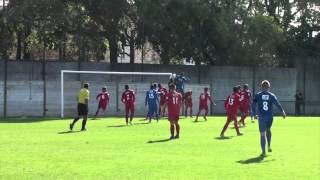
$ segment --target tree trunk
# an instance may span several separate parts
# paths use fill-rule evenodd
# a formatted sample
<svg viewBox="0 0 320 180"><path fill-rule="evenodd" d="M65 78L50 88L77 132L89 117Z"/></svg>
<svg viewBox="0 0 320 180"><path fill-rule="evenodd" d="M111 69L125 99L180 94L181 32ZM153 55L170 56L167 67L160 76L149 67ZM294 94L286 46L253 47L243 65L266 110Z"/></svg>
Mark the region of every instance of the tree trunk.
<svg viewBox="0 0 320 180"><path fill-rule="evenodd" d="M115 33L111 33L108 39L109 39L110 55L110 63L113 64L117 64L118 53L117 38L116 34Z"/></svg>
<svg viewBox="0 0 320 180"><path fill-rule="evenodd" d="M21 60L21 57L22 53L21 55L22 51L22 32L19 30L17 33L17 43L16 56L16 60Z"/></svg>
<svg viewBox="0 0 320 180"><path fill-rule="evenodd" d="M133 64L135 63L135 44L133 39L130 39L129 46L130 44L130 63Z"/></svg>
<svg viewBox="0 0 320 180"><path fill-rule="evenodd" d="M30 60L31 56L31 54L28 49L29 45L29 41L28 43L27 38L31 33L31 31L28 27L25 31L24 36L24 41L23 56L24 54L23 59L26 60Z"/></svg>
<svg viewBox="0 0 320 180"><path fill-rule="evenodd" d="M59 58L60 62L62 60L64 60L63 53L64 55L63 50L64 50L63 47L63 42L61 41L59 41Z"/></svg>

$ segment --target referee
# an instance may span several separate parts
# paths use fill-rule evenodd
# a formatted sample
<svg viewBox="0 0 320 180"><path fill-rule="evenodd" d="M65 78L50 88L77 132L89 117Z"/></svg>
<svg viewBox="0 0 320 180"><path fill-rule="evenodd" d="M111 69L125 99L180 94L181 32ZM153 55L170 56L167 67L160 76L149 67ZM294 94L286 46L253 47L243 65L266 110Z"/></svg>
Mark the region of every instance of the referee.
<svg viewBox="0 0 320 180"><path fill-rule="evenodd" d="M75 124L80 118L82 116L83 118L81 131L86 131L86 125L88 113L88 104L90 93L88 89L89 89L89 84L87 83L85 83L79 93L78 98L78 104L77 108L78 110L78 114L75 118L73 122L69 125L71 132Z"/></svg>

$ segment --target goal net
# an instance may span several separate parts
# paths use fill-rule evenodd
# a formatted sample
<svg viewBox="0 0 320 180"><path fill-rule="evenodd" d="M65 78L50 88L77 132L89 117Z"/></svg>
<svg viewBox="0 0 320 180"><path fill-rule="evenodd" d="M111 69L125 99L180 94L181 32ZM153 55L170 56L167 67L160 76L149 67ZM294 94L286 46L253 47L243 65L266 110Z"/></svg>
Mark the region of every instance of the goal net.
<svg viewBox="0 0 320 180"><path fill-rule="evenodd" d="M117 112L122 108L122 105L119 103L121 94L124 90L124 85L128 84L131 89L135 90L137 102L137 108L145 108L144 104L145 96L146 91L150 88L150 83L162 83L165 87L172 73L141 72L125 72L103 71L83 71L65 70L61 70L61 118L64 118L66 114L65 110L75 109L76 101L75 95L77 96L81 87L79 82L87 82L91 85L89 87L90 93L89 110L91 114L96 110L98 102L95 100L96 96L101 90L102 86L107 86L108 91L110 94L110 104L109 108ZM78 75L79 79L78 81L72 80L67 76L71 74ZM68 110L68 116L71 116L71 114ZM66 105L66 98L69 101ZM140 109L137 109L138 114ZM73 106L71 107L67 107L65 106Z"/></svg>

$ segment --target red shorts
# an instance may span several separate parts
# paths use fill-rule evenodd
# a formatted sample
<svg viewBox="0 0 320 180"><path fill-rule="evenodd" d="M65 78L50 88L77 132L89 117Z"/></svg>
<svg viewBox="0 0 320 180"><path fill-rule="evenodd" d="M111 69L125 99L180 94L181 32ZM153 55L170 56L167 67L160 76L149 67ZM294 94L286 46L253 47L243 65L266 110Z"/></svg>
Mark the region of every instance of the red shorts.
<svg viewBox="0 0 320 180"><path fill-rule="evenodd" d="M170 122L174 122L179 121L179 113L178 115L174 115L170 114L168 115L168 119Z"/></svg>
<svg viewBox="0 0 320 180"><path fill-rule="evenodd" d="M100 109L106 110L107 106L107 103L105 102L100 102L99 105L99 109L102 108Z"/></svg>
<svg viewBox="0 0 320 180"><path fill-rule="evenodd" d="M206 105L200 105L199 107L199 111L204 110L208 111L208 106Z"/></svg>
<svg viewBox="0 0 320 180"><path fill-rule="evenodd" d="M165 100L160 100L160 104L159 102L160 106L164 106L166 102Z"/></svg>
<svg viewBox="0 0 320 180"><path fill-rule="evenodd" d="M131 111L135 111L135 105L133 104L125 104L125 108L126 112L130 110Z"/></svg>
<svg viewBox="0 0 320 180"><path fill-rule="evenodd" d="M249 106L243 105L244 106L240 106L239 110L241 111L239 112L245 113L249 113Z"/></svg>
<svg viewBox="0 0 320 180"><path fill-rule="evenodd" d="M228 121L237 120L237 113L228 113L227 115L227 119Z"/></svg>

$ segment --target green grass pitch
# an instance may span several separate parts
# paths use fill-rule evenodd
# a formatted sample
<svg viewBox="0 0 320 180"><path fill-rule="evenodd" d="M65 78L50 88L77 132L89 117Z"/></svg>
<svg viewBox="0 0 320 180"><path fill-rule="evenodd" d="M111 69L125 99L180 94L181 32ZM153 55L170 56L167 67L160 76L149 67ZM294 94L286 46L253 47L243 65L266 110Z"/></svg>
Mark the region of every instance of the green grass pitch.
<svg viewBox="0 0 320 180"><path fill-rule="evenodd" d="M193 123L191 119L181 119L181 136L179 140L166 141L169 136L169 124L167 120L163 120L149 124L139 118L134 119L134 126L125 127L123 118L102 118L98 120L88 120L88 132L78 132L82 122L77 124L73 133L68 133L68 126L71 120L34 120L14 119L0 120L0 180L22 179L68 179L131 179L216 179L271 180L318 179L320 175L320 117L288 117L284 120L279 117L275 118L272 130L273 135L272 144L273 152L263 159L258 158L260 152L259 135L257 123L252 123L248 120L248 127L239 129L245 135L237 137L232 124L225 134L231 138L222 140L217 138L225 121L225 117L210 117L207 122Z"/></svg>

